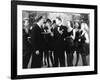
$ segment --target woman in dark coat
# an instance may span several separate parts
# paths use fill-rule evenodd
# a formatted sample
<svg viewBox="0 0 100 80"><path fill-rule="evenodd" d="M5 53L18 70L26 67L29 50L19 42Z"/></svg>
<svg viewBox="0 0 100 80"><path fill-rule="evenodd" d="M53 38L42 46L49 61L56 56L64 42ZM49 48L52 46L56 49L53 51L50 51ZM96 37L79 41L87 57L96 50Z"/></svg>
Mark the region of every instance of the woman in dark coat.
<svg viewBox="0 0 100 80"><path fill-rule="evenodd" d="M24 19L23 22L23 68L27 68L28 66L29 61L31 56L31 49L32 51L31 46L29 39L28 40L29 34L29 20L28 19Z"/></svg>

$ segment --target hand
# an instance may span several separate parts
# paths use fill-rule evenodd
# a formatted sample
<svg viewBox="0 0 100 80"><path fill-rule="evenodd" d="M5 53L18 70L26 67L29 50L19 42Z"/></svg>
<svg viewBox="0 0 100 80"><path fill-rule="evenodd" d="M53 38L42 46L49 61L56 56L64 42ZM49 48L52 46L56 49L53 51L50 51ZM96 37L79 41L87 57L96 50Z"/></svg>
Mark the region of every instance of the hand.
<svg viewBox="0 0 100 80"><path fill-rule="evenodd" d="M49 35L54 36L54 34L52 33Z"/></svg>
<svg viewBox="0 0 100 80"><path fill-rule="evenodd" d="M59 31L60 34L63 34L63 31Z"/></svg>
<svg viewBox="0 0 100 80"><path fill-rule="evenodd" d="M60 26L59 28L58 26L58 31L61 35L63 32L64 31L60 30Z"/></svg>
<svg viewBox="0 0 100 80"><path fill-rule="evenodd" d="M35 54L36 52L36 55L39 55L39 50L36 50Z"/></svg>
<svg viewBox="0 0 100 80"><path fill-rule="evenodd" d="M80 42L81 40L82 39L77 40Z"/></svg>

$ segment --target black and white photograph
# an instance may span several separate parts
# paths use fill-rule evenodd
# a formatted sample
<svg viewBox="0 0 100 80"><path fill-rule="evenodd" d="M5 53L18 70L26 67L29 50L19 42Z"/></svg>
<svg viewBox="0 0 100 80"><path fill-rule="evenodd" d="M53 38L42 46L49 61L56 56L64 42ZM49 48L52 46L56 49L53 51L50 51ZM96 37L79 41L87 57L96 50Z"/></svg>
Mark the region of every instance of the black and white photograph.
<svg viewBox="0 0 100 80"><path fill-rule="evenodd" d="M28 68L43 68L56 67L60 67L83 66L89 66L89 56L89 44L90 46L89 37L89 27L90 29L89 20L89 14L80 13L62 12L55 12L37 11L22 11L22 23L23 35L22 33L23 39L23 68L27 69Z"/></svg>
<svg viewBox="0 0 100 80"><path fill-rule="evenodd" d="M96 64L97 66L96 59L97 51L95 50L96 46L95 42L96 36L96 6L88 5L81 5L67 4L47 3L47 4L42 2L38 3L39 2L27 2L21 1L23 2L17 1L19 2L12 3L12 7L16 7L14 8L16 9L12 8L13 19L12 17L12 25L17 27L13 28L12 27L13 38L12 42L16 44L15 45L13 44L13 48L12 52L14 52L17 54L12 53L13 58L12 59L12 63L13 67L17 66L18 67L12 69L12 70L13 79L14 75L13 74L18 75L20 76L17 78L21 78L20 75L24 76L26 78L29 77L39 77L38 74L41 77L52 77L51 74L55 76L57 75L59 76L68 75L75 75L75 73L79 75L84 74L93 74L91 73L96 74ZM16 69L18 70L14 72L13 70L17 70Z"/></svg>

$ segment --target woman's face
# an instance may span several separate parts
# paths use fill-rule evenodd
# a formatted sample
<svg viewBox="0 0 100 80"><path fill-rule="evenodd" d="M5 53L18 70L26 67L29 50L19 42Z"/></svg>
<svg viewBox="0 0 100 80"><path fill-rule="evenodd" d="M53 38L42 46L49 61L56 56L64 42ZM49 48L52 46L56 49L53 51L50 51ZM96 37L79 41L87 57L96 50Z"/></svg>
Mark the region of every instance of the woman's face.
<svg viewBox="0 0 100 80"><path fill-rule="evenodd" d="M40 21L41 24L43 24L46 20L45 16L44 15Z"/></svg>
<svg viewBox="0 0 100 80"><path fill-rule="evenodd" d="M29 24L28 20L25 20L24 26L28 26Z"/></svg>
<svg viewBox="0 0 100 80"><path fill-rule="evenodd" d="M75 29L76 27L78 30L79 25L76 21L75 25Z"/></svg>
<svg viewBox="0 0 100 80"><path fill-rule="evenodd" d="M71 25L70 21L67 21L67 28L70 28L71 26Z"/></svg>

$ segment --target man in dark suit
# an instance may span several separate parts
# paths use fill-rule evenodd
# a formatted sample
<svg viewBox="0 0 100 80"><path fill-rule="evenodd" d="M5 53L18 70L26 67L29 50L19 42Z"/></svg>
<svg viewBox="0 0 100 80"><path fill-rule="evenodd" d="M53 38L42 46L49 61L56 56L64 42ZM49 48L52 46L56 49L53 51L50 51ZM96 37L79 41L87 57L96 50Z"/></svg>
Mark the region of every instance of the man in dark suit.
<svg viewBox="0 0 100 80"><path fill-rule="evenodd" d="M43 43L44 39L43 41L43 37L41 33L42 33L41 27L45 19L43 16L41 16L37 19L37 23L33 25L33 28L31 32L31 41L33 52L32 59L32 63L31 67L34 68L40 68L42 66L43 52L43 47L44 49L43 45L44 47Z"/></svg>
<svg viewBox="0 0 100 80"><path fill-rule="evenodd" d="M54 60L55 64L54 62L54 67L57 67L59 64L58 63L60 63L61 68L62 67L66 66L65 65L65 61L64 48L65 47L64 44L64 38L66 34L66 27L62 25L62 21L61 18L57 17L56 20L57 27L54 29L54 35L55 45L55 49L54 53L55 51L54 56ZM59 62L57 61L59 60Z"/></svg>

